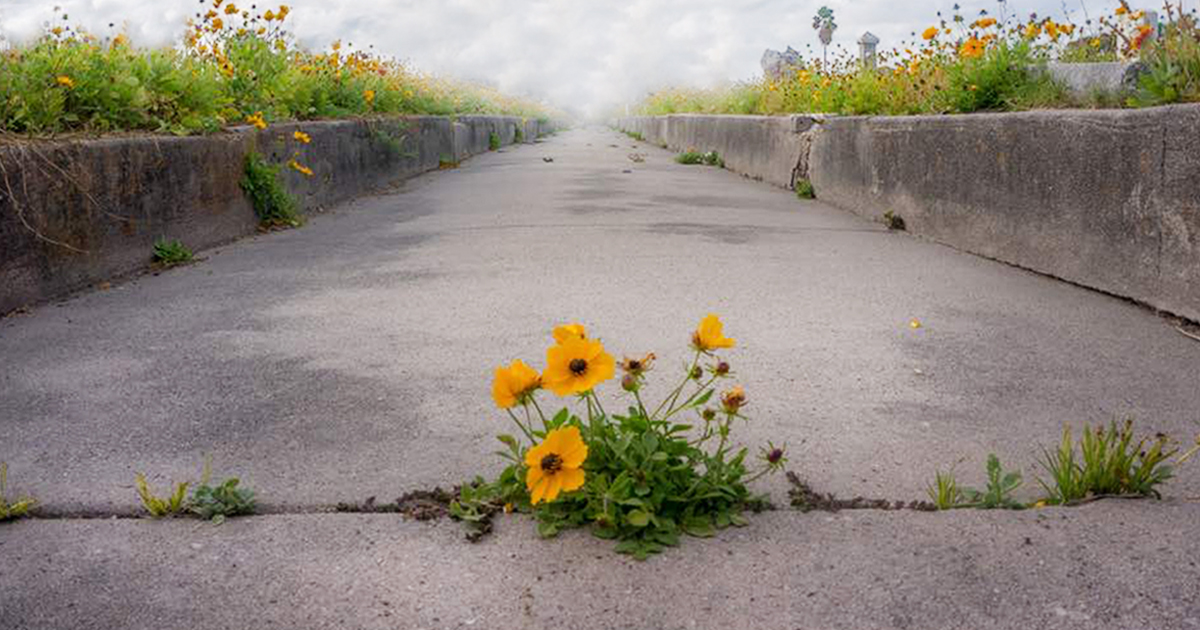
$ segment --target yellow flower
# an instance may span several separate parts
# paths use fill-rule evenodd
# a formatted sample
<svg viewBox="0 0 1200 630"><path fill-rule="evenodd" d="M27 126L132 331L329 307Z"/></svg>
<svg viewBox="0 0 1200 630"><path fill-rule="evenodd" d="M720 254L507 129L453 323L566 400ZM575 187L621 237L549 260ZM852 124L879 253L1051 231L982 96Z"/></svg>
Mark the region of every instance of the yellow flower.
<svg viewBox="0 0 1200 630"><path fill-rule="evenodd" d="M1033 507L1036 509L1039 509L1047 507L1048 503L1044 500L1040 500L1035 503Z"/></svg>
<svg viewBox="0 0 1200 630"><path fill-rule="evenodd" d="M918 319L914 318L909 323L910 328L914 329L918 329L922 327L921 323Z"/></svg>
<svg viewBox="0 0 1200 630"><path fill-rule="evenodd" d="M508 367L498 367L495 372L492 390L493 399L498 407L505 409L512 408L541 385L540 378L537 372L520 360L516 360Z"/></svg>
<svg viewBox="0 0 1200 630"><path fill-rule="evenodd" d="M745 406L746 402L746 398L744 390L741 386L735 386L734 388L723 393L721 399L722 405L726 412L732 414L737 413L741 407Z"/></svg>
<svg viewBox="0 0 1200 630"><path fill-rule="evenodd" d="M225 15L232 15L238 13L238 9L236 5L232 4L227 5L224 11Z"/></svg>
<svg viewBox="0 0 1200 630"><path fill-rule="evenodd" d="M972 37L963 43L958 53L963 57L968 58L975 58L983 55L985 48L985 44L977 38Z"/></svg>
<svg viewBox="0 0 1200 630"><path fill-rule="evenodd" d="M267 124L262 115L261 111L247 117L245 121L252 124L259 129L267 129Z"/></svg>
<svg viewBox="0 0 1200 630"><path fill-rule="evenodd" d="M223 22L221 18L217 17L212 19L210 28L214 32L220 31L223 27Z"/></svg>
<svg viewBox="0 0 1200 630"><path fill-rule="evenodd" d="M578 427L571 426L550 431L543 442L526 452L525 461L528 468L526 484L531 496L531 502L535 505L543 501L552 502L557 498L560 492L569 492L582 487L585 481L585 474L581 467L587 458L588 448L582 439Z"/></svg>
<svg viewBox="0 0 1200 630"><path fill-rule="evenodd" d="M732 348L735 344L735 339L723 337L723 324L715 314L708 314L700 323L693 335L692 343L695 348L703 352L708 352L715 349L724 348Z"/></svg>
<svg viewBox="0 0 1200 630"><path fill-rule="evenodd" d="M972 28L988 28L995 25L998 21L995 19L990 17L986 17L978 20L972 24Z"/></svg>
<svg viewBox="0 0 1200 630"><path fill-rule="evenodd" d="M1115 14L1119 16L1125 14L1128 12L1128 8L1124 6L1120 6L1116 9Z"/></svg>
<svg viewBox="0 0 1200 630"><path fill-rule="evenodd" d="M75 84L72 78L66 75L56 76L56 82L60 85L70 88L74 88Z"/></svg>
<svg viewBox="0 0 1200 630"><path fill-rule="evenodd" d="M310 177L313 175L313 171L309 168L301 164L294 159L288 161L288 166L297 171L305 175Z"/></svg>
<svg viewBox="0 0 1200 630"><path fill-rule="evenodd" d="M290 7L286 5L280 5L277 15L277 18L282 21L288 15L290 11Z"/></svg>
<svg viewBox="0 0 1200 630"><path fill-rule="evenodd" d="M556 341L561 344L570 339L586 339L586 329L582 324L574 323L556 327L553 332L553 336Z"/></svg>
<svg viewBox="0 0 1200 630"><path fill-rule="evenodd" d="M275 19L275 15L272 10L267 10L262 17L266 21L272 21Z"/></svg>
<svg viewBox="0 0 1200 630"><path fill-rule="evenodd" d="M57 26L51 29L51 33L56 36L61 35L63 32L63 28Z"/></svg>
<svg viewBox="0 0 1200 630"><path fill-rule="evenodd" d="M542 377L543 385L559 396L586 392L592 389L599 383L612 378L615 373L615 359L605 351L602 343L581 338L569 338L547 350L547 366Z"/></svg>
<svg viewBox="0 0 1200 630"><path fill-rule="evenodd" d="M301 131L295 131L293 134L294 139L302 143L306 144L310 143L311 139L309 135Z"/></svg>
<svg viewBox="0 0 1200 630"><path fill-rule="evenodd" d="M1025 38L1030 39L1034 39L1038 37L1041 33L1041 27L1039 23L1033 22L1029 23L1024 30L1024 34Z"/></svg>
<svg viewBox="0 0 1200 630"><path fill-rule="evenodd" d="M935 26L931 26L922 33L923 39L927 41L931 40L937 37L939 33L939 27Z"/></svg>
<svg viewBox="0 0 1200 630"><path fill-rule="evenodd" d="M375 92L372 90L365 90L363 94L364 98L368 105L372 104L375 97Z"/></svg>

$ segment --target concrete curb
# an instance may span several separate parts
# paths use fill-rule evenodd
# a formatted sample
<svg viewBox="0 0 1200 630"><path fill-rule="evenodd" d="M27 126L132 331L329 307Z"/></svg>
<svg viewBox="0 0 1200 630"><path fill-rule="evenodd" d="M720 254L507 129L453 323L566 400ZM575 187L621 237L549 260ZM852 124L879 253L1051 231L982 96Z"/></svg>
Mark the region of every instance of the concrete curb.
<svg viewBox="0 0 1200 630"><path fill-rule="evenodd" d="M640 133L648 141L674 149L719 150L732 171L790 188L799 177L811 179L820 199L876 221L887 211L902 217L911 232L950 246L1136 301L1200 322L1200 134L1200 104L1135 110L1078 110L948 116L818 118L814 117L671 116L622 118L615 124L622 130Z"/></svg>
<svg viewBox="0 0 1200 630"><path fill-rule="evenodd" d="M0 313L60 297L93 284L141 270L147 267L155 239L179 239L196 252L254 233L258 223L252 207L240 187L245 154L254 150L276 165L293 159L314 171L311 177L285 166L280 177L303 211L311 212L434 169L444 160L456 162L489 150L490 136L495 132L502 146L514 143L519 127L527 143L552 130L552 124L512 117L485 116L447 117L416 116L410 117L275 124L264 130L243 126L209 136L187 137L149 136L72 141L19 141L0 144L0 289ZM302 130L311 140L305 145L292 136Z"/></svg>

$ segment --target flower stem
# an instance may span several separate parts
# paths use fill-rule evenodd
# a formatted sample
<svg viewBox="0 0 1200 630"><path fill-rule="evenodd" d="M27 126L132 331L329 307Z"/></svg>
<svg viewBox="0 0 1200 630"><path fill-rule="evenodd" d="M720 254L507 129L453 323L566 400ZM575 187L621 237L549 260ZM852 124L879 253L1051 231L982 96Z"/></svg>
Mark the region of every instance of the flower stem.
<svg viewBox="0 0 1200 630"><path fill-rule="evenodd" d="M536 445L536 441L530 430L522 423L512 411L511 409L506 409L506 411L512 420L519 428L524 435L530 440L531 444ZM526 411L528 413L527 408Z"/></svg>
<svg viewBox="0 0 1200 630"><path fill-rule="evenodd" d="M544 428L548 433L549 429L549 424L546 417L542 411L535 398L531 395L529 398L529 400L533 405L537 412L542 422Z"/></svg>

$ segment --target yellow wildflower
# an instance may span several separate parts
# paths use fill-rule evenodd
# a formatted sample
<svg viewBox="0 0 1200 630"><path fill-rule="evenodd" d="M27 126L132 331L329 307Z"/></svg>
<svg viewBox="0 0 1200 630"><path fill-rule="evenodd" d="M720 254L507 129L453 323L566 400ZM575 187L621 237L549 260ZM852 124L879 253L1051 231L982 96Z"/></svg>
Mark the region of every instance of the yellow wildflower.
<svg viewBox="0 0 1200 630"><path fill-rule="evenodd" d="M583 441L578 427L570 426L549 432L543 442L526 452L525 461L527 467L526 484L531 497L531 502L535 505L543 501L553 502L561 492L569 492L582 487L585 481L585 473L581 468L588 455L588 447Z"/></svg>
<svg viewBox="0 0 1200 630"><path fill-rule="evenodd" d="M296 130L293 134L293 138L301 143L308 144L311 140L309 135L301 131Z"/></svg>
<svg viewBox="0 0 1200 630"><path fill-rule="evenodd" d="M708 314L700 323L693 335L692 343L695 348L703 352L708 352L715 349L733 347L736 343L734 339L723 337L723 324L715 314Z"/></svg>
<svg viewBox="0 0 1200 630"><path fill-rule="evenodd" d="M553 332L553 336L557 343L564 343L571 339L586 339L586 328L581 324L573 323L556 327Z"/></svg>
<svg viewBox="0 0 1200 630"><path fill-rule="evenodd" d="M375 97L375 92L369 89L364 91L363 96L368 105L372 104Z"/></svg>
<svg viewBox="0 0 1200 630"><path fill-rule="evenodd" d="M259 129L267 129L267 124L260 111L252 115L246 117L246 122L250 123Z"/></svg>
<svg viewBox="0 0 1200 630"><path fill-rule="evenodd" d="M547 350L547 366L542 376L543 385L559 396L583 393L592 389L599 383L612 378L615 373L615 360L604 348L600 342L579 338L569 338Z"/></svg>
<svg viewBox="0 0 1200 630"><path fill-rule="evenodd" d="M938 36L939 32L939 27L935 26L931 26L922 33L922 36L924 40L928 41L932 40Z"/></svg>
<svg viewBox="0 0 1200 630"><path fill-rule="evenodd" d="M220 31L224 27L223 22L221 18L217 17L212 19L210 29L214 32Z"/></svg>
<svg viewBox="0 0 1200 630"><path fill-rule="evenodd" d="M238 9L236 5L232 4L227 5L224 11L225 15L232 15L238 13Z"/></svg>
<svg viewBox="0 0 1200 630"><path fill-rule="evenodd" d="M527 396L540 387L541 381L537 372L520 360L515 360L507 367L503 366L496 368L492 389L493 399L497 406L504 409L508 409L524 401Z"/></svg>
<svg viewBox="0 0 1200 630"><path fill-rule="evenodd" d="M305 175L310 177L313 175L313 171L309 168L301 164L294 159L288 161L288 166L297 171Z"/></svg>
<svg viewBox="0 0 1200 630"><path fill-rule="evenodd" d="M977 19L972 25L973 28L988 28L995 25L998 21L996 19L989 17Z"/></svg>
<svg viewBox="0 0 1200 630"><path fill-rule="evenodd" d="M971 37L961 45L959 52L960 55L965 58L975 58L980 56L984 53L985 45L982 41L975 37Z"/></svg>
<svg viewBox="0 0 1200 630"><path fill-rule="evenodd" d="M55 35L56 36L61 35L63 32L63 28L57 26L51 29L51 33Z"/></svg>
<svg viewBox="0 0 1200 630"><path fill-rule="evenodd" d="M1024 35L1026 39L1036 39L1041 33L1041 25L1035 22L1030 22L1024 30Z"/></svg>
<svg viewBox="0 0 1200 630"><path fill-rule="evenodd" d="M60 85L70 88L74 88L75 84L72 78L68 76L64 75L56 76L56 82Z"/></svg>

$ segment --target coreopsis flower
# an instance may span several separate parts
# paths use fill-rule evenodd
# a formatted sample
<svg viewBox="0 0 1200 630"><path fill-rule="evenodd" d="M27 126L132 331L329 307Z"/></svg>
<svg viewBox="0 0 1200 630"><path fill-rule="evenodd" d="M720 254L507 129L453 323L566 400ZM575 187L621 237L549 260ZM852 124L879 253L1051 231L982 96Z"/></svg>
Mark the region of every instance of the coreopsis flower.
<svg viewBox="0 0 1200 630"><path fill-rule="evenodd" d="M68 76L64 75L56 76L56 83L60 85L64 86L68 88L73 88L75 84L72 78Z"/></svg>
<svg viewBox="0 0 1200 630"><path fill-rule="evenodd" d="M615 373L615 360L604 348L600 342L579 338L569 338L547 350L547 366L542 376L543 385L559 396L583 393L592 389L598 384L613 377Z"/></svg>
<svg viewBox="0 0 1200 630"><path fill-rule="evenodd" d="M493 399L498 407L505 409L511 408L520 403L534 391L540 387L541 381L537 372L520 360L515 360L507 367L496 367L492 390Z"/></svg>
<svg viewBox="0 0 1200 630"><path fill-rule="evenodd" d="M640 358L634 358L626 357L619 364L620 369L630 375L635 377L639 377L652 368L653 362L656 358L655 353L648 353Z"/></svg>
<svg viewBox="0 0 1200 630"><path fill-rule="evenodd" d="M288 163L289 167L309 177L313 176L313 171L309 168L303 165L296 160L291 158Z"/></svg>
<svg viewBox="0 0 1200 630"><path fill-rule="evenodd" d="M716 349L734 347L735 339L723 337L723 324L715 314L708 314L700 323L693 335L692 343L695 348L703 352L709 352Z"/></svg>
<svg viewBox="0 0 1200 630"><path fill-rule="evenodd" d="M574 323L559 326L554 329L553 336L557 343L563 343L569 339L586 339L586 329L582 324Z"/></svg>
<svg viewBox="0 0 1200 630"><path fill-rule="evenodd" d="M247 117L245 121L252 124L259 129L267 129L267 124L260 111L253 114Z"/></svg>
<svg viewBox="0 0 1200 630"><path fill-rule="evenodd" d="M306 144L310 143L311 139L309 135L301 131L295 131L293 134L294 139L302 143Z"/></svg>
<svg viewBox="0 0 1200 630"><path fill-rule="evenodd" d="M224 13L227 15L232 15L238 13L238 9L235 4L231 4L225 6Z"/></svg>
<svg viewBox="0 0 1200 630"><path fill-rule="evenodd" d="M741 407L745 406L747 402L744 390L741 386L737 386L732 389L723 393L721 397L722 406L727 413L733 414L738 412Z"/></svg>
<svg viewBox="0 0 1200 630"><path fill-rule="evenodd" d="M555 500L561 492L569 492L582 487L585 481L585 473L581 468L587 457L588 447L583 441L578 427L570 426L550 431L543 442L526 452L525 461L528 471L526 477L526 485L531 497L531 502L535 505L543 501L550 502Z"/></svg>
<svg viewBox="0 0 1200 630"><path fill-rule="evenodd" d="M988 28L997 24L997 19L990 17L985 17L977 20L972 24L972 28Z"/></svg>
<svg viewBox="0 0 1200 630"><path fill-rule="evenodd" d="M364 98L368 105L372 104L374 100L375 96L375 92L372 90L365 90L363 94Z"/></svg>
<svg viewBox="0 0 1200 630"><path fill-rule="evenodd" d="M975 58L983 55L985 49L985 45L982 41L975 37L971 37L963 43L958 53L965 58Z"/></svg>
<svg viewBox="0 0 1200 630"><path fill-rule="evenodd" d="M931 26L922 33L922 37L925 41L929 41L934 39L938 36L940 29L936 26Z"/></svg>

